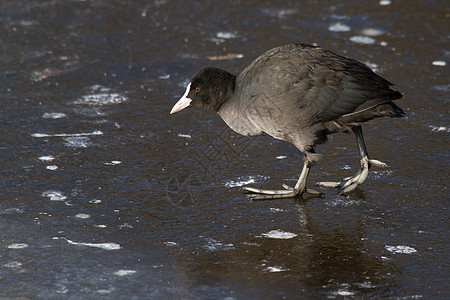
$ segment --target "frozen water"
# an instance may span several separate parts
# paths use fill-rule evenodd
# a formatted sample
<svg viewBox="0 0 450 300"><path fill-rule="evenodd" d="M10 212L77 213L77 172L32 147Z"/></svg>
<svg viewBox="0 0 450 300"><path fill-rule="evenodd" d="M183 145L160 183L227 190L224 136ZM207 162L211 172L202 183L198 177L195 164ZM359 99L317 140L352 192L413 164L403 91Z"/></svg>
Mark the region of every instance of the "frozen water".
<svg viewBox="0 0 450 300"><path fill-rule="evenodd" d="M11 249L22 249L28 247L28 244L22 243L15 243L8 245L8 248Z"/></svg>
<svg viewBox="0 0 450 300"><path fill-rule="evenodd" d="M52 119L56 119L65 118L66 116L67 115L63 113L53 112L51 113L44 113L43 118Z"/></svg>
<svg viewBox="0 0 450 300"><path fill-rule="evenodd" d="M262 180L268 178L263 176L257 175L259 176L253 176L239 177L238 180L232 180L226 181L224 185L228 187L240 187L249 184L254 183L258 180Z"/></svg>
<svg viewBox="0 0 450 300"><path fill-rule="evenodd" d="M56 158L50 155L48 156L43 156L39 157L39 160L48 162L53 160Z"/></svg>
<svg viewBox="0 0 450 300"><path fill-rule="evenodd" d="M225 39L229 39L236 38L237 36L236 34L229 32L218 32L216 36L217 36L217 38Z"/></svg>
<svg viewBox="0 0 450 300"><path fill-rule="evenodd" d="M329 31L336 32L347 32L351 30L351 27L345 24L340 23L336 23L334 24L329 26L328 29Z"/></svg>
<svg viewBox="0 0 450 300"><path fill-rule="evenodd" d="M415 253L418 251L412 247L408 246L401 245L397 246L392 246L386 245L385 248L388 251L394 254L410 254Z"/></svg>
<svg viewBox="0 0 450 300"><path fill-rule="evenodd" d="M42 193L43 198L44 197L46 197L50 198L51 201L63 201L67 199L67 196L64 195L63 192L55 190L49 190Z"/></svg>
<svg viewBox="0 0 450 300"><path fill-rule="evenodd" d="M92 143L88 137L66 137L68 138L64 138L64 144L69 147L78 148L86 148L92 144Z"/></svg>
<svg viewBox="0 0 450 300"><path fill-rule="evenodd" d="M110 242L108 243L93 243L77 242L70 240L64 237L55 237L52 239L62 239L66 240L69 244L80 246L84 246L98 248L105 250L119 250L123 248L119 245L120 244Z"/></svg>
<svg viewBox="0 0 450 300"><path fill-rule="evenodd" d="M272 230L266 233L261 234L262 238L263 237L275 239L291 239L297 236L297 234L283 231L284 230L278 229L276 230Z"/></svg>
<svg viewBox="0 0 450 300"><path fill-rule="evenodd" d="M349 40L355 43L364 44L373 44L375 43L375 39L372 38L367 36L352 36Z"/></svg>
<svg viewBox="0 0 450 300"><path fill-rule="evenodd" d="M121 270L114 272L114 275L121 276L127 276L135 274L137 272L134 270Z"/></svg>
<svg viewBox="0 0 450 300"><path fill-rule="evenodd" d="M104 105L119 104L124 102L128 100L127 97L124 96L118 93L101 93L97 94L92 94L83 96L76 101L74 102L77 104L99 105Z"/></svg>
<svg viewBox="0 0 450 300"><path fill-rule="evenodd" d="M431 63L435 66L446 66L446 62L444 61L434 61Z"/></svg>
<svg viewBox="0 0 450 300"><path fill-rule="evenodd" d="M265 269L269 272L281 272L289 270L282 267L270 266Z"/></svg>

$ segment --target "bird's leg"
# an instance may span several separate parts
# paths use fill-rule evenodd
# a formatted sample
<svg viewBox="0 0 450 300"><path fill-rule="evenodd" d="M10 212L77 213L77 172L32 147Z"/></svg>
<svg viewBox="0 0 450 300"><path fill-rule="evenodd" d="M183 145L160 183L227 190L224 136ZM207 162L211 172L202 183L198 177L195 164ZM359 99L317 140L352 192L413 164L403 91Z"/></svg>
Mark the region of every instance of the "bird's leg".
<svg viewBox="0 0 450 300"><path fill-rule="evenodd" d="M361 168L358 170L356 174L350 177L345 178L339 182L319 182L318 184L325 187L331 187L342 188L341 193L344 194L348 193L352 191L359 185L363 183L367 179L369 168L373 165L379 167L388 167L388 165L378 160L370 159L366 148L364 140L361 126L355 126L351 128L353 132L354 132L359 150Z"/></svg>
<svg viewBox="0 0 450 300"><path fill-rule="evenodd" d="M253 193L249 197L255 200L272 199L285 198L289 198L301 195L306 192L312 194L320 194L320 193L306 188L306 182L309 172L311 168L312 164L309 160L305 160L302 171L296 184L294 188L288 186L284 184L283 185L284 190L268 190L260 189L249 187L243 187L242 190L248 192Z"/></svg>

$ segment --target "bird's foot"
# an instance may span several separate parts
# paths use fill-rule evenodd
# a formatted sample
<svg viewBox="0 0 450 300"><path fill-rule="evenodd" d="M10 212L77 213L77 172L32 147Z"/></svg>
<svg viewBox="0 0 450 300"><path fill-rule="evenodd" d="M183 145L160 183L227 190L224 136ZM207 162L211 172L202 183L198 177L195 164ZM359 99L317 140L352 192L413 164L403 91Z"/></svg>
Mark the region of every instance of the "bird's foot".
<svg viewBox="0 0 450 300"><path fill-rule="evenodd" d="M307 193L313 195L320 195L321 193L317 191L308 188L304 188L302 192L301 188L297 190L283 183L284 190L269 190L261 189L250 187L242 187L242 191L252 193L247 196L253 200L266 200L273 199L288 198L292 198L297 196L301 196L302 194Z"/></svg>
<svg viewBox="0 0 450 300"><path fill-rule="evenodd" d="M366 180L367 178L370 166L383 167L389 167L386 163L373 159L365 158L361 160L361 167L355 175L345 178L339 182L318 182L317 184L323 187L327 187L340 188L341 190L340 194L346 194L352 191Z"/></svg>

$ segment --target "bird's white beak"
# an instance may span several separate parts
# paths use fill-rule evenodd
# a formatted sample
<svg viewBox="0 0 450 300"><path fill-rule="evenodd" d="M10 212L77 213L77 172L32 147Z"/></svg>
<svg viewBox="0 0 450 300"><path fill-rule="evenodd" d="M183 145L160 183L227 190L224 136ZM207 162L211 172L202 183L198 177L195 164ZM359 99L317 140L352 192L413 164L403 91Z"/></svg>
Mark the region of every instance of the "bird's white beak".
<svg viewBox="0 0 450 300"><path fill-rule="evenodd" d="M189 83L184 94L180 99L173 107L170 112L170 114L172 114L182 110L190 105L192 99L187 97L188 93L189 94L191 83Z"/></svg>

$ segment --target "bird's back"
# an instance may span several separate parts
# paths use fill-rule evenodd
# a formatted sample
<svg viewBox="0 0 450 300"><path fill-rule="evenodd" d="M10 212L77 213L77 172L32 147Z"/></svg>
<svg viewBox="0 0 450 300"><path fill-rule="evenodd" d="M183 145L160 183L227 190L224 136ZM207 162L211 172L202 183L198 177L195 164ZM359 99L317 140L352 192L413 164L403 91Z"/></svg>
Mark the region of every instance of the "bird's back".
<svg viewBox="0 0 450 300"><path fill-rule="evenodd" d="M314 143L318 142L318 131L323 130L325 123L341 119L345 120L346 116L360 113L402 97L390 82L377 75L365 65L355 60L346 58L324 49L302 44L281 46L264 53L253 62L238 76L236 84L238 99L234 99L252 122L264 132L277 138L292 142L292 136L297 135L297 140L301 140L303 144Z"/></svg>

